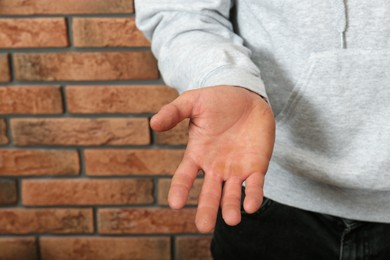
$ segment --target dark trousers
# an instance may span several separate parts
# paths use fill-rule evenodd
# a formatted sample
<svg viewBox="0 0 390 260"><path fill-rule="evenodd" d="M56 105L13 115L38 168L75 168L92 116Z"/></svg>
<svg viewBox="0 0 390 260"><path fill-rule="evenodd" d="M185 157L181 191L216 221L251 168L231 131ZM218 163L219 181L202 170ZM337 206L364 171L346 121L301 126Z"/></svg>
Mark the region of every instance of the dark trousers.
<svg viewBox="0 0 390 260"><path fill-rule="evenodd" d="M242 220L239 225L232 227L224 223L220 211L218 217L211 248L214 259L235 259L244 260L248 259L281 260L334 260L358 260L362 259L385 260L390 260L390 224L376 223L357 221L335 217L303 210L280 204L269 199L264 199L263 204L259 211L253 214L246 214L242 209Z"/></svg>

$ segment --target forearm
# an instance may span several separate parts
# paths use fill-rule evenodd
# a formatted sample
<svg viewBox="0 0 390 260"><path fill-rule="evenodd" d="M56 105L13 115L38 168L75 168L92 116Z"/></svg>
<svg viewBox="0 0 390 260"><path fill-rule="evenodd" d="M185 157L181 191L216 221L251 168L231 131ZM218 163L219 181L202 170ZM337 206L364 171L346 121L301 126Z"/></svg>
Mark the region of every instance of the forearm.
<svg viewBox="0 0 390 260"><path fill-rule="evenodd" d="M234 33L229 18L231 0L210 0L184 1L177 0L173 1L140 0L136 1L137 15L137 25L152 42L152 49L159 62L159 68L166 83L182 92L186 90L218 85L231 85L247 88L265 97L266 95L263 82L260 77L260 71L250 58L251 52L243 45L243 41L238 35Z"/></svg>

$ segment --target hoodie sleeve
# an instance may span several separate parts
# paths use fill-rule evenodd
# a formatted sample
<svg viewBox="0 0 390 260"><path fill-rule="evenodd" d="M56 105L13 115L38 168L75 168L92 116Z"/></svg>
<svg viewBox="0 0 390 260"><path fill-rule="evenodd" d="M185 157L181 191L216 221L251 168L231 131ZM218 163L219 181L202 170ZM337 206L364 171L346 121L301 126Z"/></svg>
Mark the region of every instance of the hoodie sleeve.
<svg viewBox="0 0 390 260"><path fill-rule="evenodd" d="M251 51L243 45L243 40L233 32L233 27L229 19L229 15L233 0L135 0L137 26L152 43L152 50L158 61L159 68L163 78L166 83L181 92L191 89L220 85L231 85L243 87L255 92L266 98L264 84L260 77L260 71L250 58Z"/></svg>

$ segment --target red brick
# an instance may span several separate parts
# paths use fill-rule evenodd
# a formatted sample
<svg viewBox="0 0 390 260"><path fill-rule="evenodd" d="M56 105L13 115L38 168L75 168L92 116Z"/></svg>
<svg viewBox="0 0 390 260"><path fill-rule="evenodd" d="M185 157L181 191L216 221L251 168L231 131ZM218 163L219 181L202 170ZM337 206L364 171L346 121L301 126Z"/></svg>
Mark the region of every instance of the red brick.
<svg viewBox="0 0 390 260"><path fill-rule="evenodd" d="M127 52L78 52L56 53L20 53L14 54L14 67L16 80L25 81L63 81L108 80L158 79L157 63L150 51L129 51Z"/></svg>
<svg viewBox="0 0 390 260"><path fill-rule="evenodd" d="M8 150L2 149L0 152L0 176L30 176L53 175L72 175L70 176L78 175L80 171L78 151L40 150Z"/></svg>
<svg viewBox="0 0 390 260"><path fill-rule="evenodd" d="M5 260L38 260L37 250L36 243L36 239L33 237L2 237L0 240L0 259Z"/></svg>
<svg viewBox="0 0 390 260"><path fill-rule="evenodd" d="M74 179L66 180L62 179L60 180L23 180L22 185L22 191L23 205L33 206L64 205L103 205L107 204L114 205L139 204L146 204L154 202L153 193L153 179Z"/></svg>
<svg viewBox="0 0 390 260"><path fill-rule="evenodd" d="M41 47L64 47L68 45L66 24L64 18L44 18L22 19L0 19L0 48L18 48Z"/></svg>
<svg viewBox="0 0 390 260"><path fill-rule="evenodd" d="M194 208L187 208L180 210L173 210L166 208L130 208L128 209L101 209L98 211L99 221L99 230L101 234L131 234L140 233L144 234L161 233L167 234L172 233L193 233L197 232L194 222L196 209Z"/></svg>
<svg viewBox="0 0 390 260"><path fill-rule="evenodd" d="M168 201L167 200L169 188L171 183L171 179L159 179L158 182L158 199L159 205L168 205ZM187 205L197 205L198 199L199 194L203 183L203 179L196 179L191 190L189 194L189 197L187 201Z"/></svg>
<svg viewBox="0 0 390 260"><path fill-rule="evenodd" d="M0 179L0 205L9 205L16 204L18 196L17 193L17 189L16 180L4 180ZM0 251L1 253L1 249Z"/></svg>
<svg viewBox="0 0 390 260"><path fill-rule="evenodd" d="M24 146L29 145L144 145L150 143L150 136L148 122L148 118L97 118L93 119L75 118L20 118L16 119L11 119L10 123L15 144Z"/></svg>
<svg viewBox="0 0 390 260"><path fill-rule="evenodd" d="M129 175L173 175L183 156L183 150L146 150L102 149L100 150L85 150L85 165L87 174L91 176L95 176L116 175L120 176Z"/></svg>
<svg viewBox="0 0 390 260"><path fill-rule="evenodd" d="M138 30L135 24L135 18L73 18L73 27L74 43L76 47L105 47L109 46L116 47L141 47L150 45L148 40L144 37L143 33Z"/></svg>
<svg viewBox="0 0 390 260"><path fill-rule="evenodd" d="M0 87L0 114L58 114L63 112L61 93L60 87L50 86L10 86L6 87Z"/></svg>
<svg viewBox="0 0 390 260"><path fill-rule="evenodd" d="M66 88L68 108L69 112L74 113L86 114L97 113L155 113L164 105L174 100L177 96L176 90L163 86L74 86Z"/></svg>
<svg viewBox="0 0 390 260"><path fill-rule="evenodd" d="M5 15L19 15L42 14L89 14L112 13L132 13L134 9L132 0L112 0L108 1L106 0L68 0L64 1L42 0L0 0L0 14Z"/></svg>
<svg viewBox="0 0 390 260"><path fill-rule="evenodd" d="M8 144L9 141L7 135L6 123L5 119L0 119L0 145L7 144Z"/></svg>
<svg viewBox="0 0 390 260"><path fill-rule="evenodd" d="M155 140L157 144L170 145L183 145L187 144L188 140L188 128L189 120L184 120L171 130L163 132L155 132Z"/></svg>
<svg viewBox="0 0 390 260"><path fill-rule="evenodd" d="M212 258L210 250L210 246L212 237L208 236L186 236L182 237L176 237L176 256L177 260L212 260Z"/></svg>
<svg viewBox="0 0 390 260"><path fill-rule="evenodd" d="M127 237L44 237L40 240L42 260L77 260L75 259L90 260L102 259L109 260L125 260L136 259L143 260L162 259L160 260L170 259L170 239L167 237L135 237L131 238Z"/></svg>
<svg viewBox="0 0 390 260"><path fill-rule="evenodd" d="M11 80L10 73L10 71L8 59L8 55L0 55L0 82L7 82ZM1 7L0 8L1 11ZM1 3L0 5L1 6Z"/></svg>
<svg viewBox="0 0 390 260"><path fill-rule="evenodd" d="M0 233L5 234L21 234L44 233L93 233L93 222L92 209L76 209L68 208L66 209L0 209Z"/></svg>

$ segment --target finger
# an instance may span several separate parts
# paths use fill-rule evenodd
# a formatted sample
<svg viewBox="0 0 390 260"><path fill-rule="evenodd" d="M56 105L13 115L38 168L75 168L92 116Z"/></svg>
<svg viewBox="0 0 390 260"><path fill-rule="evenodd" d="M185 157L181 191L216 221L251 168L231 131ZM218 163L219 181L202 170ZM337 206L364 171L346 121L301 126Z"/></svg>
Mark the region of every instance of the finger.
<svg viewBox="0 0 390 260"><path fill-rule="evenodd" d="M188 195L199 170L199 168L193 160L188 157L184 157L182 161L176 171L172 179L172 180L168 195L168 202L170 207L174 209L179 209L183 207L187 201Z"/></svg>
<svg viewBox="0 0 390 260"><path fill-rule="evenodd" d="M242 180L237 177L230 177L225 183L223 188L222 203L222 215L224 220L226 224L233 226L238 224L241 220L241 202Z"/></svg>
<svg viewBox="0 0 390 260"><path fill-rule="evenodd" d="M180 96L170 103L164 106L160 109L158 113L151 118L150 124L153 129L157 131L165 131L170 129L177 125L180 122L186 118L190 118L191 117L197 93L191 92L186 92Z"/></svg>
<svg viewBox="0 0 390 260"><path fill-rule="evenodd" d="M250 214L255 212L260 208L263 198L264 175L260 173L253 173L246 179L245 196L246 194L244 201L244 210L248 213Z"/></svg>
<svg viewBox="0 0 390 260"><path fill-rule="evenodd" d="M199 231L203 233L212 231L214 229L218 211L219 208L222 189L222 178L215 174L206 172L202 188L199 196L198 207L196 215L196 225Z"/></svg>

